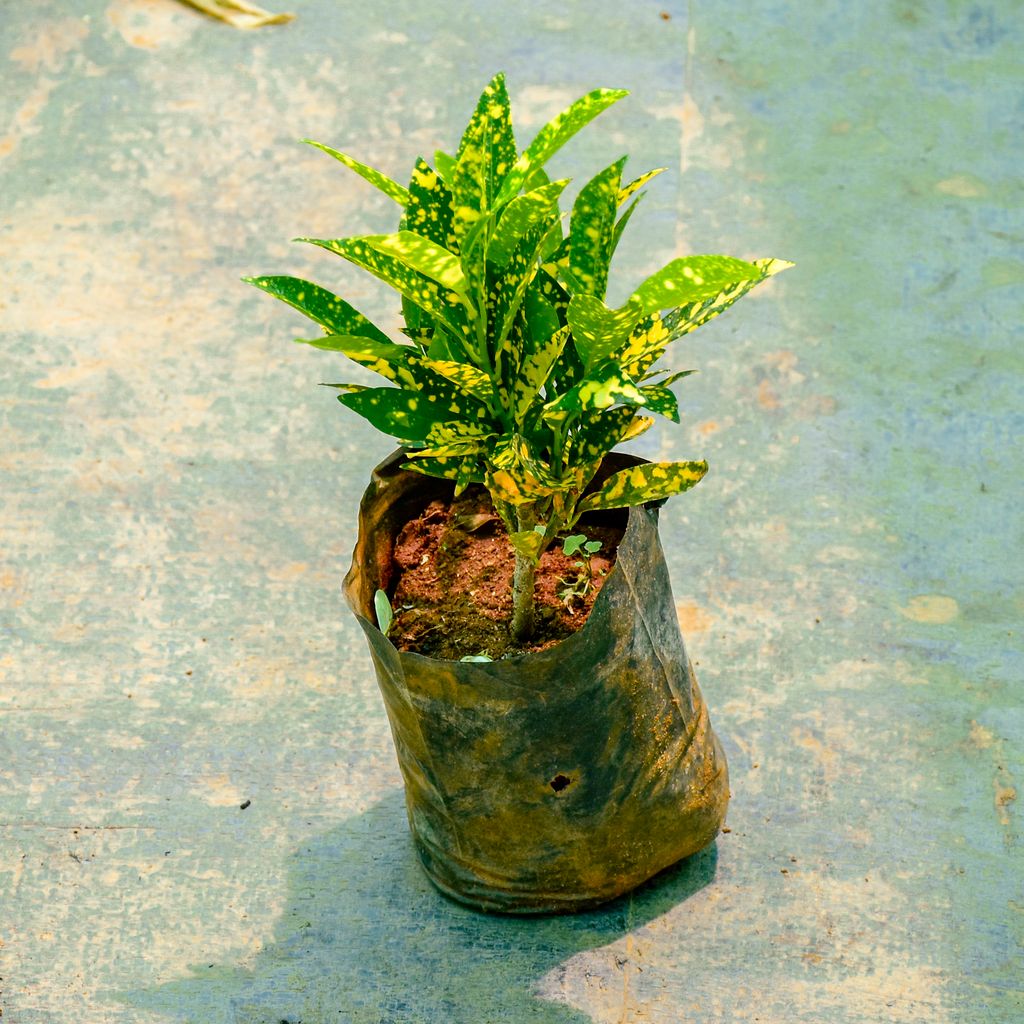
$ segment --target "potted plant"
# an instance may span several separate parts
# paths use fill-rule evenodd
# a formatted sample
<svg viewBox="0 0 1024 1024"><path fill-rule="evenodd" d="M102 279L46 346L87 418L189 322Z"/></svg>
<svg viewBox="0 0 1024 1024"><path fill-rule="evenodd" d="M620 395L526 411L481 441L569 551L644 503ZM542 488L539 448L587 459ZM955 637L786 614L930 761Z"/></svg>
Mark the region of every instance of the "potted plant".
<svg viewBox="0 0 1024 1024"><path fill-rule="evenodd" d="M669 344L710 320L788 262L703 255L674 259L614 308L604 302L611 259L646 184L658 171L623 181L624 156L579 189L566 224L558 202L569 181L549 179L544 164L565 142L626 92L595 89L546 125L522 153L516 147L505 80L499 73L486 87L455 153L417 160L407 187L327 145L312 142L392 198L403 210L397 233L306 241L331 251L385 282L401 294L404 339L392 339L344 300L316 284L286 276L246 278L319 324L324 334L301 342L342 354L384 378L387 384L334 383L340 402L398 441L401 448L376 468L360 509L359 536L344 590L369 643L403 771L411 828L426 871L443 892L483 909L521 912L581 909L619 895L714 839L728 800L727 769L683 646L657 529L658 507L704 477L705 461L651 462L611 451L651 426L650 412L679 422L673 383L687 374L654 368ZM393 643L403 582L425 561L471 562L481 521L496 560L461 599L496 621L491 598L505 596L499 641L480 651L461 618L446 631L445 600L456 590L445 583L428 632L445 635L444 653L431 655L429 644ZM541 579L562 571L558 598L566 612L538 607ZM414 520L422 527L409 562L405 535ZM562 623L561 640L537 639L556 618ZM453 510L470 498L469 524ZM399 618L423 609L400 607Z"/></svg>

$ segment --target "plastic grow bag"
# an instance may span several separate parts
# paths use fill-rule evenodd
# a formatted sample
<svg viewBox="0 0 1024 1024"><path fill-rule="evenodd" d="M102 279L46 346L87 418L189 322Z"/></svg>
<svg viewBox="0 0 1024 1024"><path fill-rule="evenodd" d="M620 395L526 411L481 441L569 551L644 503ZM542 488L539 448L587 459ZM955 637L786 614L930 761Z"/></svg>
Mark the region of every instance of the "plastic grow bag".
<svg viewBox="0 0 1024 1024"><path fill-rule="evenodd" d="M404 524L437 497L452 496L451 483L403 470L398 452L376 468L360 506L358 538L344 593L367 638L403 774L411 832L427 875L443 893L483 910L523 913L579 910L616 897L711 842L720 828L729 796L726 760L714 733L679 630L669 578L657 530L658 508L632 507L615 562L583 627L550 649L487 663L448 661L398 651L376 626L372 595L392 583L394 539ZM606 461L606 472L639 460L615 454Z"/></svg>

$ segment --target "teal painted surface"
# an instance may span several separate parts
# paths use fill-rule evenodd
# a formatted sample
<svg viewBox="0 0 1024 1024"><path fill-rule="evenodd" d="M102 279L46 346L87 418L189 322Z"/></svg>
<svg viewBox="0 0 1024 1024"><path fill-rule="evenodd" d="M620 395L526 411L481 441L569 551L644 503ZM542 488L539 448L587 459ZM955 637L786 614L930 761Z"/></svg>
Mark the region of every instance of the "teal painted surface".
<svg viewBox="0 0 1024 1024"><path fill-rule="evenodd" d="M239 34L168 0L21 4L2 20L0 105L2 394L0 603L0 1007L15 1024L305 1021L1012 1022L1024 1017L1019 783L1022 777L1020 515L1022 214L1019 177L1021 20L1011 4L931 1L852 5L711 4L388 4L371 14L325 0L298 4L291 26ZM291 236L378 230L392 222L388 201L295 139L318 137L401 177L416 155L450 141L495 68L507 70L517 118L535 125L595 84L635 90L559 159L558 173L582 177L628 149L633 170L669 163L636 218L617 270L622 291L680 250L780 255L799 265L669 356L702 372L679 385L685 424L653 430L636 449L659 458L708 457L712 473L662 514L662 532L687 640L732 771L731 833L672 876L599 914L537 922L483 918L441 900L418 872L403 820L398 774L369 659L339 594L359 492L387 444L313 385L330 376L327 356L286 344L298 321L236 282L243 273L310 273L393 327L391 300L356 273L286 242Z"/></svg>

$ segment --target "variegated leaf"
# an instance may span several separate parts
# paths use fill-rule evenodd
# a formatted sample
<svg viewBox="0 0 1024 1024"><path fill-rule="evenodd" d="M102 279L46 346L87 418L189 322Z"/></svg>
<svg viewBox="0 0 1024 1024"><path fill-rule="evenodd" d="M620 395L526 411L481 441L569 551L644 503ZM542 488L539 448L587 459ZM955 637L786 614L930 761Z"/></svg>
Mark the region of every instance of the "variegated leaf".
<svg viewBox="0 0 1024 1024"><path fill-rule="evenodd" d="M467 295L467 282L459 259L445 248L425 237L410 231L402 230L395 234L363 236L361 240L379 252L395 257L411 269L435 281L443 287L457 293L465 299Z"/></svg>
<svg viewBox="0 0 1024 1024"><path fill-rule="evenodd" d="M680 422L677 399L675 395L669 388L659 385L649 385L639 389L643 399L642 403L644 407L665 417L676 423Z"/></svg>
<svg viewBox="0 0 1024 1024"><path fill-rule="evenodd" d="M763 276L755 265L732 257L716 255L699 255L677 258L645 280L630 298L641 307L643 313L650 314L678 306L711 298L746 281L759 279Z"/></svg>
<svg viewBox="0 0 1024 1024"><path fill-rule="evenodd" d="M554 422L561 420L565 415L588 409L604 409L623 402L639 406L643 404L643 397L634 383L616 365L608 363L601 368L592 376L588 376L563 395L545 405L545 419Z"/></svg>
<svg viewBox="0 0 1024 1024"><path fill-rule="evenodd" d="M377 429L406 443L423 444L432 426L444 417L444 412L437 404L422 393L382 387L338 395L340 402L368 420Z"/></svg>
<svg viewBox="0 0 1024 1024"><path fill-rule="evenodd" d="M364 239L354 238L328 240L301 238L297 240L319 246L337 254L366 270L394 288L423 310L443 323L456 335L469 335L469 327L464 308L456 293L448 291L436 282L411 269L400 260L376 249Z"/></svg>
<svg viewBox="0 0 1024 1024"><path fill-rule="evenodd" d="M432 241L453 253L458 252L458 240L455 235L452 220L453 197L450 190L437 172L420 157L414 167L408 188L409 197L400 226Z"/></svg>
<svg viewBox="0 0 1024 1024"><path fill-rule="evenodd" d="M570 439L568 448L569 456L568 461L573 464L584 464L599 463L608 452L621 441L624 434L636 416L635 407L618 406L620 407L588 411L581 414L577 426Z"/></svg>
<svg viewBox="0 0 1024 1024"><path fill-rule="evenodd" d="M504 268L521 240L531 228L549 215L556 206L559 197L570 179L561 179L513 199L503 209L500 219L488 244L486 259L499 268Z"/></svg>
<svg viewBox="0 0 1024 1024"><path fill-rule="evenodd" d="M662 379L657 381L651 381L662 387L667 387L679 380L698 372L697 370L690 369L670 373ZM647 380L667 371L656 371L651 373L646 374L643 379Z"/></svg>
<svg viewBox="0 0 1024 1024"><path fill-rule="evenodd" d="M454 384L461 390L489 405L497 401L493 383L488 375L470 364L426 357L414 356L412 362L428 368Z"/></svg>
<svg viewBox="0 0 1024 1024"><path fill-rule="evenodd" d="M617 205L621 206L635 193L652 179L666 170L668 168L656 168L638 177L620 189L617 198Z"/></svg>
<svg viewBox="0 0 1024 1024"><path fill-rule="evenodd" d="M527 287L537 274L539 251L546 234L558 221L552 214L540 221L524 235L514 250L496 284L492 300L490 304L493 312L492 329L496 337L496 348L501 349L507 338L519 309Z"/></svg>
<svg viewBox="0 0 1024 1024"><path fill-rule="evenodd" d="M516 158L516 149L512 127L510 106L503 74L497 74L483 91L460 143L451 182L454 199L454 223L456 234L462 240L480 215L490 209L501 185Z"/></svg>
<svg viewBox="0 0 1024 1024"><path fill-rule="evenodd" d="M642 309L637 303L628 302L619 309L610 309L601 299L585 294L574 294L566 314L576 348L588 368L597 365L622 346L643 315Z"/></svg>
<svg viewBox="0 0 1024 1024"><path fill-rule="evenodd" d="M453 156L442 150L436 150L434 154L434 159L437 170L444 182L450 185L453 178L456 162Z"/></svg>
<svg viewBox="0 0 1024 1024"><path fill-rule="evenodd" d="M444 457L427 457L414 461L405 461L403 468L429 476L455 481L455 495L458 496L471 483L483 484L484 476L478 465L477 459L472 456L448 456Z"/></svg>
<svg viewBox="0 0 1024 1024"><path fill-rule="evenodd" d="M316 284L290 276L260 276L241 279L280 299L323 327L328 333L363 336L385 342L389 342L387 335L373 324L346 301Z"/></svg>
<svg viewBox="0 0 1024 1024"><path fill-rule="evenodd" d="M600 113L629 93L625 90L597 89L582 97L543 127L531 143L515 163L498 192L495 205L499 205L515 196L531 174L544 165L551 156Z"/></svg>
<svg viewBox="0 0 1024 1024"><path fill-rule="evenodd" d="M340 352L354 361L393 382L405 385L414 385L415 381L407 366L407 360L416 353L412 348L370 338L348 335L329 335L318 338L310 339L295 339L297 343L309 345L323 350Z"/></svg>
<svg viewBox="0 0 1024 1024"><path fill-rule="evenodd" d="M569 239L569 270L577 295L581 292L603 300L606 291L622 170L627 159L623 157L599 173L580 190L573 206Z"/></svg>
<svg viewBox="0 0 1024 1024"><path fill-rule="evenodd" d="M531 561L536 561L540 554L545 540L543 531L531 530L517 531L509 534L509 539L516 552Z"/></svg>
<svg viewBox="0 0 1024 1024"><path fill-rule="evenodd" d="M598 491L585 498L577 507L577 512L636 506L652 501L664 499L687 490L701 480L707 471L707 463L703 461L695 462L666 462L641 464L618 472L609 477Z"/></svg>
<svg viewBox="0 0 1024 1024"><path fill-rule="evenodd" d="M637 380L661 356L672 339L669 331L660 314L655 313L642 319L633 330L626 342L614 357L629 375Z"/></svg>
<svg viewBox="0 0 1024 1024"><path fill-rule="evenodd" d="M640 193L619 218L615 224L612 233L612 237L609 252L609 264L613 258L625 229L627 226L635 210L646 193Z"/></svg>
<svg viewBox="0 0 1024 1024"><path fill-rule="evenodd" d="M379 171L358 161L353 158L330 147L309 139L303 139L302 141L324 152L338 160L381 191L390 198L404 206L408 202L409 196L408 191L391 178Z"/></svg>
<svg viewBox="0 0 1024 1024"><path fill-rule="evenodd" d="M556 331L550 338L538 341L531 340L521 356L517 374L512 386L512 411L514 420L518 423L522 421L527 411L546 383L552 367L561 355L569 336L569 328L566 326Z"/></svg>

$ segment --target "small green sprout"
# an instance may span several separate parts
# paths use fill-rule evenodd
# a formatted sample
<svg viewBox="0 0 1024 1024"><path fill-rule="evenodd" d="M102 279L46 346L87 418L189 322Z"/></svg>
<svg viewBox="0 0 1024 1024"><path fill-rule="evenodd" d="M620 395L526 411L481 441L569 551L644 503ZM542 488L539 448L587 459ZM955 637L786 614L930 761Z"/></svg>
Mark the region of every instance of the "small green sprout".
<svg viewBox="0 0 1024 1024"><path fill-rule="evenodd" d="M387 636L393 621L394 615L391 605L386 593L381 589L377 589L374 595L374 606L380 631Z"/></svg>
<svg viewBox="0 0 1024 1024"><path fill-rule="evenodd" d="M599 540L588 540L586 536L581 534L567 536L563 543L563 553L568 557L581 553L581 558L573 564L580 570L574 580L558 577L565 586L558 594L571 613L573 600L582 600L590 590L594 577L591 559L603 546Z"/></svg>

